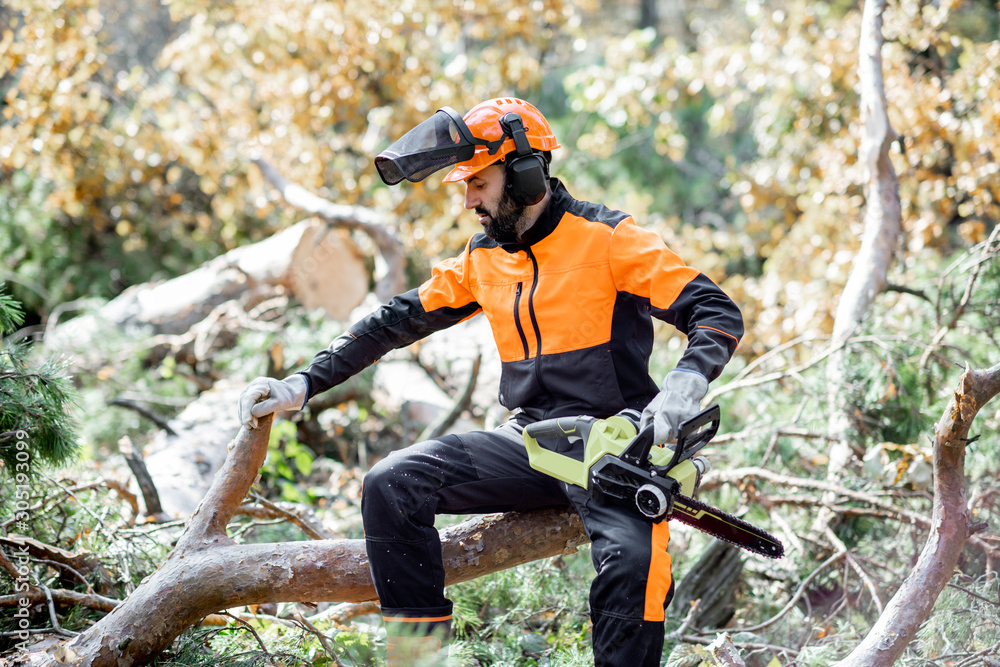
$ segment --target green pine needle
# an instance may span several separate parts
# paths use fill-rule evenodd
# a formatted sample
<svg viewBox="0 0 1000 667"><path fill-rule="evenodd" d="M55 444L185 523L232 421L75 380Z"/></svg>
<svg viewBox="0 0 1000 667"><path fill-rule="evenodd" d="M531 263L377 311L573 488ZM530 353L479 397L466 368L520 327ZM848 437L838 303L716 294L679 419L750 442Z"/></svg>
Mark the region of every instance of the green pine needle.
<svg viewBox="0 0 1000 667"><path fill-rule="evenodd" d="M0 283L0 336L5 336L16 331L24 320L24 313L19 303L9 295L4 293L5 287L5 283Z"/></svg>

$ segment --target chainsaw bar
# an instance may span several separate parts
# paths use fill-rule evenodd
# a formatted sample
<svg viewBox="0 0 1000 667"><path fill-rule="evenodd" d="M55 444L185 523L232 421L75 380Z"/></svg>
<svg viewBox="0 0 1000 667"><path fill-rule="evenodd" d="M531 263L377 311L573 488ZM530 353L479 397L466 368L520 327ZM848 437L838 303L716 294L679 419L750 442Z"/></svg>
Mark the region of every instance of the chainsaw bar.
<svg viewBox="0 0 1000 667"><path fill-rule="evenodd" d="M673 511L670 517L735 546L769 558L781 558L784 553L783 545L779 540L767 532L740 519L682 494L676 494L673 498Z"/></svg>

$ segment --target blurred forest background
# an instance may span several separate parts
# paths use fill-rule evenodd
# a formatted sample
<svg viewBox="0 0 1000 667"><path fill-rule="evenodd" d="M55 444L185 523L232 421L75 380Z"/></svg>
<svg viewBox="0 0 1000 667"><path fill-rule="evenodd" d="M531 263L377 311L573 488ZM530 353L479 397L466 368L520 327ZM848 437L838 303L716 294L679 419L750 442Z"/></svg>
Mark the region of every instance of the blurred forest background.
<svg viewBox="0 0 1000 667"><path fill-rule="evenodd" d="M294 372L391 287L416 287L435 262L458 252L479 224L462 206L463 188L429 180L389 190L377 179L372 156L443 105L463 112L485 98L511 94L530 100L549 118L560 141L552 169L574 195L627 211L725 289L743 309L748 333L710 398L723 407L723 432L709 452L718 476L707 480L703 499L775 532L789 551L781 561L734 557L699 533L676 529L672 549L680 594L671 607L665 665L709 664L704 647L725 626L748 665L830 665L863 639L916 561L930 528L934 431L964 372L1000 363L1000 5L986 0L889 0L884 16L883 76L902 224L881 291L847 342L831 343L837 306L866 228L859 71L862 6L851 2L689 0L461 0L194 2L187 0L1 0L0 11L0 315L5 348L0 370L0 549L32 539L32 584L67 593L32 607L33 626L63 637L84 630L129 593L164 560L193 506L164 480L158 509L142 494L126 461L157 458L153 478L181 459L208 478L237 430L235 396L253 376ZM324 536L360 537L359 484L367 465L434 427L477 428L505 418L496 403L495 352L481 326L471 323L453 335L393 353L384 363L275 426L254 499L229 528L241 542L308 539L302 516ZM454 585L456 654L479 665L590 665L586 594L592 566L585 546L578 551ZM965 456L965 497L977 533L900 665L1000 665L1000 599L997 585L1000 404L993 400L980 411ZM184 633L157 664L376 664L381 627L372 606L279 604L239 611ZM314 244L353 260L294 256L269 284L240 253L305 220ZM29 521L16 523L15 431L30 433L33 461ZM834 412L850 414L849 464L829 471ZM307 285L313 271L338 271L355 271L325 310L310 300L328 284ZM684 348L684 337L663 326L652 370L661 377ZM237 267L218 292L198 303L196 290ZM15 647L14 622L0 621L0 654ZM845 370L831 390L826 362L836 351ZM13 610L13 579L0 577L0 603ZM170 293L143 291L201 270ZM726 572L698 589L697 572ZM771 473L726 476L751 466Z"/></svg>

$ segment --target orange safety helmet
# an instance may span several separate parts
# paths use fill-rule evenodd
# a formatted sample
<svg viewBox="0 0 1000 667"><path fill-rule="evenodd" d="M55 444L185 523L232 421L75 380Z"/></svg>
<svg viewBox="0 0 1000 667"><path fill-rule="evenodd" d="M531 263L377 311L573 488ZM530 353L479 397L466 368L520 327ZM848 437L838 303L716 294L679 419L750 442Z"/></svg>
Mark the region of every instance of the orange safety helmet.
<svg viewBox="0 0 1000 667"><path fill-rule="evenodd" d="M462 118L474 137L491 142L501 139L505 133L499 120L509 113L515 113L521 117L530 147L537 151L551 151L560 147L548 122L540 111L530 103L516 98L496 98L479 103ZM502 159L509 153L515 151L515 141L509 135L497 151L491 154L488 145L477 145L472 158L458 164L444 177L443 182L458 182L463 181L488 166Z"/></svg>

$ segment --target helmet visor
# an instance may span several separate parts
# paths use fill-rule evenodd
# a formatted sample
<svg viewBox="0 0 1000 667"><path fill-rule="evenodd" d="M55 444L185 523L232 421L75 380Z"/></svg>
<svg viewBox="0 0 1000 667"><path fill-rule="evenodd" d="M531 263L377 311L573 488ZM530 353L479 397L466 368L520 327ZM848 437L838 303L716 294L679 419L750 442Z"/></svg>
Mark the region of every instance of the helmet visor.
<svg viewBox="0 0 1000 667"><path fill-rule="evenodd" d="M485 142L474 138L461 117L452 109L445 107L438 110L435 114L412 129L375 158L375 164L381 178L386 185L396 185L405 179L411 182L419 182L440 169L471 159L476 145Z"/></svg>

